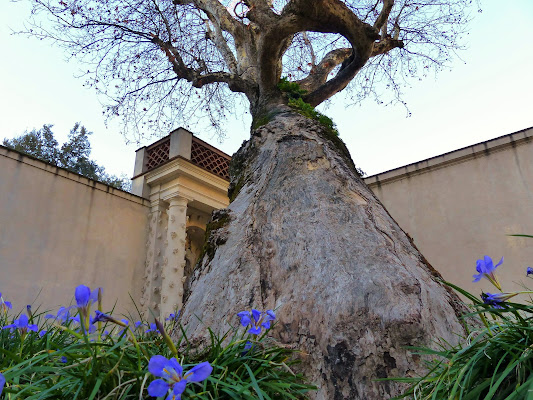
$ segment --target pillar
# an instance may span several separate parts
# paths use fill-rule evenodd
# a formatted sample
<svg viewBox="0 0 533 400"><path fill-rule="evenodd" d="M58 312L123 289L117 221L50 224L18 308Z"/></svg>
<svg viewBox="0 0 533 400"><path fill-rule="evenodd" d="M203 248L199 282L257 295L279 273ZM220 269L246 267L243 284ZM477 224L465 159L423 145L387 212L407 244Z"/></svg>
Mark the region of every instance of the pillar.
<svg viewBox="0 0 533 400"><path fill-rule="evenodd" d="M141 302L141 309L147 313L146 318L151 319L153 313L154 317L159 317L161 297L160 293L161 285L161 266L164 254L167 226L167 204L160 199L152 203L148 227L148 236L146 244L147 250L145 265L144 282L142 290Z"/></svg>
<svg viewBox="0 0 533 400"><path fill-rule="evenodd" d="M187 206L188 200L183 197L177 196L169 199L167 238L167 244L163 261L161 276L161 297L160 314L161 318L166 318L169 314L174 312L182 307L183 295L184 290L183 286L184 280L186 230L187 216Z"/></svg>

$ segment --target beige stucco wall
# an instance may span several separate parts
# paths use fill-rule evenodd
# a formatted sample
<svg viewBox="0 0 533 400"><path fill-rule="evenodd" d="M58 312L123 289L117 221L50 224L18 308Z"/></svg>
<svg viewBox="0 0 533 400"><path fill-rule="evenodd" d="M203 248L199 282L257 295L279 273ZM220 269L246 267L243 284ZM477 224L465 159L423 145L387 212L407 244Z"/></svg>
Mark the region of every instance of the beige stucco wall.
<svg viewBox="0 0 533 400"><path fill-rule="evenodd" d="M118 311L132 310L130 298L141 299L141 290L146 279L145 263L147 259L149 201L49 165L0 146L0 292L20 310L30 303L52 309L72 302L74 288L80 284L103 287L106 309L118 302ZM486 254L496 261L505 255L505 262L498 270L505 291L519 290L521 283L530 284L525 275L525 267L533 265L533 239L509 237L512 233L533 234L533 132L532 128L364 179L403 229L413 238L415 243L433 266L447 279L477 293L494 290L488 282L472 283L476 260ZM155 171L150 179L155 183L159 176ZM198 193L206 188L195 188ZM194 207L197 201L188 205Z"/></svg>
<svg viewBox="0 0 533 400"><path fill-rule="evenodd" d="M13 302L14 308L19 310L32 303L50 310L69 303L73 300L74 288L81 283L92 287L104 287L104 304L109 310L117 300L117 311L132 310L130 298L140 299L146 253L147 221L149 210L148 201L36 160L0 146L0 289L5 299Z"/></svg>
<svg viewBox="0 0 533 400"><path fill-rule="evenodd" d="M533 239L509 237L508 234L533 234L533 128L496 139L368 178L367 183L403 229L413 238L415 243L433 266L439 270L445 278L478 294L482 290L492 292L497 291L485 280L481 283L472 283L476 260L487 254L497 262L504 255L504 263L497 271L502 281L504 291L519 290L521 281L533 288L533 281L526 279L525 270L527 266L533 266Z"/></svg>

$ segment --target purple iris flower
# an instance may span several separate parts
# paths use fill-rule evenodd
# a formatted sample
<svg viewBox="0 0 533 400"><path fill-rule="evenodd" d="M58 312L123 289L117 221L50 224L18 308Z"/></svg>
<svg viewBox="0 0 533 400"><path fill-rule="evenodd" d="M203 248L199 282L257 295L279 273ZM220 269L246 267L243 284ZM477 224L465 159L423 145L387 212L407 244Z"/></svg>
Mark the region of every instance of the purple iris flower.
<svg viewBox="0 0 533 400"><path fill-rule="evenodd" d="M204 362L195 366L187 373L183 375L183 368L175 358L168 359L160 355L155 355L150 359L148 369L153 375L164 379L157 379L150 383L148 390L149 395L153 397L158 397L168 395L166 400L180 400L183 393L188 382L200 382L206 379L211 373L213 369L209 362Z"/></svg>
<svg viewBox="0 0 533 400"><path fill-rule="evenodd" d="M0 396L2 393L3 389L6 382L6 380L2 373L0 373Z"/></svg>
<svg viewBox="0 0 533 400"><path fill-rule="evenodd" d="M8 309L12 309L12 305L11 302L5 301L3 298L1 292L0 294L0 312L2 311L6 313L7 313Z"/></svg>
<svg viewBox="0 0 533 400"><path fill-rule="evenodd" d="M494 265L492 259L488 256L484 256L484 259L477 260L476 265L476 269L478 273L477 275L473 275L473 282L477 282L484 277L488 279L494 286L501 290L501 287L496 276L494 272L498 266L500 266L503 262L504 258L502 257L498 264Z"/></svg>
<svg viewBox="0 0 533 400"><path fill-rule="evenodd" d="M67 363L68 361L67 357L66 356L62 356L60 360L62 364L63 363Z"/></svg>
<svg viewBox="0 0 533 400"><path fill-rule="evenodd" d="M129 326L129 320L125 319L121 319L121 322L125 324L125 327ZM118 334L120 337L126 330L127 329L123 329L119 331Z"/></svg>
<svg viewBox="0 0 533 400"><path fill-rule="evenodd" d="M533 274L533 268L529 267L527 267L526 274L526 276L530 276L529 275Z"/></svg>
<svg viewBox="0 0 533 400"><path fill-rule="evenodd" d="M145 333L147 333L154 332L159 333L159 331L156 324L154 323L150 323L149 327L150 328L145 331Z"/></svg>
<svg viewBox="0 0 533 400"><path fill-rule="evenodd" d="M90 308L92 304L98 300L98 295L102 288L98 288L92 291L91 292L90 288L84 285L78 285L75 290L75 297L79 313L80 318L79 322L90 327L88 329L88 332L91 333L91 327L93 332L95 328L90 326L93 322L90 319Z"/></svg>
<svg viewBox="0 0 533 400"><path fill-rule="evenodd" d="M33 332L38 332L38 326L34 324L28 324L28 316L24 314L21 314L19 318L13 321L13 324L7 325L2 328L5 329L18 329L21 335L25 336L28 330L35 331Z"/></svg>
<svg viewBox="0 0 533 400"><path fill-rule="evenodd" d="M519 293L494 293L496 294L488 293L482 293L481 298L485 304L493 306L495 308L503 309L502 305L504 302L517 295Z"/></svg>
<svg viewBox="0 0 533 400"><path fill-rule="evenodd" d="M51 314L47 314L44 318L50 319L54 319L58 322L62 324L65 324L74 318L70 315L70 310L74 307L67 307L69 308L64 307L60 307L56 315Z"/></svg>
<svg viewBox="0 0 533 400"><path fill-rule="evenodd" d="M98 288L92 291L90 288L84 285L79 285L75 290L75 297L77 304L78 308L87 308L91 304L98 300L98 293L101 288Z"/></svg>
<svg viewBox="0 0 533 400"><path fill-rule="evenodd" d="M174 321L178 319L181 311L180 310L175 314L176 313L171 313L170 312L169 317L166 318L165 321Z"/></svg>
<svg viewBox="0 0 533 400"><path fill-rule="evenodd" d="M240 322L243 327L246 327L251 324L251 328L247 332L251 334L258 335L261 333L261 328L270 329L271 321L276 319L275 313L271 310L267 310L267 311L263 313L253 308L251 312L247 311L238 312L237 316L240 317Z"/></svg>
<svg viewBox="0 0 533 400"><path fill-rule="evenodd" d="M253 351L253 346L252 342L248 341L247 341L244 346L243 352L241 352L241 356L245 356L247 354L251 351Z"/></svg>
<svg viewBox="0 0 533 400"><path fill-rule="evenodd" d="M112 322L114 319L110 316L98 310L95 311L95 317L94 315L92 323L101 322Z"/></svg>
<svg viewBox="0 0 533 400"><path fill-rule="evenodd" d="M47 333L47 330L42 330L40 331L39 332L39 337L43 338L42 337Z"/></svg>
<svg viewBox="0 0 533 400"><path fill-rule="evenodd" d="M93 323L97 322L93 316L89 316L89 318L88 319L84 319L84 325L88 325L88 333L90 334L95 332L97 328ZM81 322L80 315L77 315L73 317L70 319L81 326ZM83 334L83 329L80 327L79 331L82 331Z"/></svg>
<svg viewBox="0 0 533 400"><path fill-rule="evenodd" d="M124 328L128 327L129 321L125 319L122 319L120 322L111 316L100 311L99 310L95 310L95 316L91 318L91 325L92 327L94 323L101 322L110 322L123 327ZM119 336L120 334L121 336L124 331L124 329L119 332Z"/></svg>

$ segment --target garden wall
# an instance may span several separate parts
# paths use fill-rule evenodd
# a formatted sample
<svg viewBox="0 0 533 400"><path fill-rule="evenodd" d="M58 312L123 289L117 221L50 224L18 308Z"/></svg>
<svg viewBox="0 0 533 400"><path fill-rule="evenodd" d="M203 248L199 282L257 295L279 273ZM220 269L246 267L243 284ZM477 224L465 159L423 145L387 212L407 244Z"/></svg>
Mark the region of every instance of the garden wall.
<svg viewBox="0 0 533 400"><path fill-rule="evenodd" d="M27 304L42 304L51 309L72 302L74 288L80 284L104 288L107 310L117 301L119 311L132 310L130 296L140 302L145 276L145 265L147 258L149 200L115 189L0 146L0 292L20 310ZM505 291L520 289L521 282L526 282L525 267L533 265L533 239L510 237L509 234L533 234L533 128L531 128L367 178L366 182L400 225L411 237L430 263L443 274L444 278L475 292L495 290L486 282L472 284L476 260L487 254L497 261L505 255L504 265L498 269Z"/></svg>
<svg viewBox="0 0 533 400"><path fill-rule="evenodd" d="M132 310L130 298L140 299L146 253L147 221L149 210L149 202L142 198L91 180L0 146L0 289L5 299L11 301L16 311L24 308L26 304L43 305L49 309L72 302L75 287L80 284L96 287L103 286L106 309L110 309L117 300L117 311Z"/></svg>
<svg viewBox="0 0 533 400"><path fill-rule="evenodd" d="M473 284L472 279L477 259L489 254L496 262L505 255L504 263L497 271L502 280L504 291L518 290L522 281L533 287L533 282L525 277L526 266L533 266L533 239L510 237L509 234L533 234L533 128L530 128L377 175L366 178L366 182L403 229L413 238L415 243L428 260L446 279L463 286L477 294L483 289L490 292L496 291L486 280Z"/></svg>

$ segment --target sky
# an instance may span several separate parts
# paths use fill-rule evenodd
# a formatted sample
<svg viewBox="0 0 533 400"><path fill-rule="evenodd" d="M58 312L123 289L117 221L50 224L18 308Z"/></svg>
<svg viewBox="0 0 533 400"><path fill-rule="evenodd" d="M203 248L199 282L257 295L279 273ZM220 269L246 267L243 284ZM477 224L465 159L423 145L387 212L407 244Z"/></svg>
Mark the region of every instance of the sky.
<svg viewBox="0 0 533 400"><path fill-rule="evenodd" d="M465 40L466 48L448 69L420 80L413 80L410 87L405 89L403 98L412 114L409 118L402 104L383 106L368 98L360 105L352 106L342 93L335 96L329 106L324 112L336 122L341 137L346 143L357 166L369 176L533 126L533 46L530 39L530 27L533 22L533 0L486 0L481 2L482 13L473 12L474 19ZM83 87L81 79L76 78L83 66L74 59L67 60L64 52L50 43L11 33L22 28L29 11L28 0L16 1L0 0L0 46L2 56L0 66L0 140L20 136L26 131L49 123L54 124L54 132L60 142L64 141L75 122L80 122L91 132L92 157L111 174L132 176L137 144L127 144L120 132L120 120L111 121L106 125L102 112L102 106L95 91ZM227 137L221 143L213 132L192 132L197 136L232 155L249 136L249 118L240 115L228 121ZM153 137L141 145L153 142Z"/></svg>

